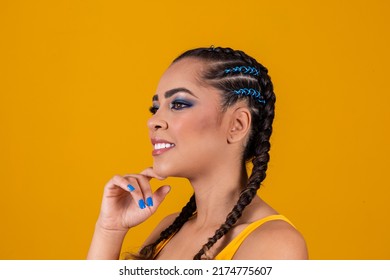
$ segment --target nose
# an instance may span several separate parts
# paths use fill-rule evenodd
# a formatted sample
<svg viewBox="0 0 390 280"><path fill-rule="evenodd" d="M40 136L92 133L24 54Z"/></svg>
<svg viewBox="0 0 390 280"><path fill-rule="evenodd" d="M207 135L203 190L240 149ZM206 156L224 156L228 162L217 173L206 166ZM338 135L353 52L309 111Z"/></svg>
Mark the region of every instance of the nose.
<svg viewBox="0 0 390 280"><path fill-rule="evenodd" d="M157 114L155 114L147 121L147 125L149 129L149 130L154 131L161 129L167 129L168 127L168 123L164 120L157 116Z"/></svg>

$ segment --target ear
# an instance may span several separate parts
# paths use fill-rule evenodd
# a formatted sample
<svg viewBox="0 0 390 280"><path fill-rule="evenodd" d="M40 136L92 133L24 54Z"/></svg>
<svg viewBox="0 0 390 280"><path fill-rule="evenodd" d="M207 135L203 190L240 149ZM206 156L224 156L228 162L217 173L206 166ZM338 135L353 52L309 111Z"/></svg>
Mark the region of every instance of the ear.
<svg viewBox="0 0 390 280"><path fill-rule="evenodd" d="M249 133L251 122L251 115L249 109L245 107L238 107L232 112L231 117L228 134L227 137L228 143L235 143L240 141L246 138L247 134Z"/></svg>

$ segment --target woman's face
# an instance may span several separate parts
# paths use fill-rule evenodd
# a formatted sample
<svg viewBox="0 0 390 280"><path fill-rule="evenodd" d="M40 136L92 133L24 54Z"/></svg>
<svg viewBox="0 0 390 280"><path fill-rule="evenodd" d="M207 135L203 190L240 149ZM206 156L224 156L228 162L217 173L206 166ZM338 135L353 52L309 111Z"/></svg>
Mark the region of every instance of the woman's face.
<svg viewBox="0 0 390 280"><path fill-rule="evenodd" d="M172 64L163 75L158 85L156 94L153 98L153 105L152 110L154 114L148 121L149 132L151 140L154 146L152 154L154 158L154 171L159 175L164 177L173 176L191 179L195 176L204 175L223 162L227 146L227 133L229 123L227 117L228 111L222 112L220 104L220 92L200 81L202 71L205 66L204 62L191 58L186 58Z"/></svg>

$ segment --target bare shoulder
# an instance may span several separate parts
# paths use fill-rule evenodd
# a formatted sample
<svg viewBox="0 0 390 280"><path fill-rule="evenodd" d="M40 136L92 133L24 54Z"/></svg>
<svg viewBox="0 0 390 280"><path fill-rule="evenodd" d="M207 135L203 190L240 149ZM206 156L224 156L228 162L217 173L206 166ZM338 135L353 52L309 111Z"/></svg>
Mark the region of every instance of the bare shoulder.
<svg viewBox="0 0 390 280"><path fill-rule="evenodd" d="M161 232L171 225L175 219L179 214L180 213L175 213L171 214L162 219L160 222L144 242L143 246L147 245L153 242L159 238Z"/></svg>
<svg viewBox="0 0 390 280"><path fill-rule="evenodd" d="M253 231L245 240L238 249L233 259L274 259L283 260L304 259L308 259L308 254L305 240L304 239L300 232L287 222L280 220L276 220L267 222Z"/></svg>

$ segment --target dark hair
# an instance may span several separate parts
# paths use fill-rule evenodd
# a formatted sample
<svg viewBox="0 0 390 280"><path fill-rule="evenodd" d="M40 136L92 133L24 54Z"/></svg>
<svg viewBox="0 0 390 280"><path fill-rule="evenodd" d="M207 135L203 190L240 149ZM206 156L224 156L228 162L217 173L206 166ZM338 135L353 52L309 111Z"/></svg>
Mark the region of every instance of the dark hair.
<svg viewBox="0 0 390 280"><path fill-rule="evenodd" d="M251 202L265 177L269 159L270 141L270 137L272 133L272 125L274 117L274 108L276 99L273 89L273 85L268 74L268 70L254 59L243 52L239 50L234 50L230 48L212 47L194 49L184 52L172 62L174 63L185 58L194 58L206 62L206 69L201 75L201 80L214 87L222 92L222 109L225 110L239 100L246 99L250 110L252 119L251 124L251 129L246 147L243 154L243 164L251 160L253 164L252 172L249 178L247 185L241 192L238 201L231 211L227 216L225 221L208 240L194 257L194 259L201 259L207 256L207 251L222 237L229 231L241 216L244 209ZM151 259L154 257L156 246L171 235L178 231L189 218L195 213L196 209L195 197L193 195L188 203L182 210L180 214L168 228L161 232L160 237L153 243L146 246L140 250L139 255L135 258L142 259ZM238 90L244 88L250 88L259 91L265 102L263 104L251 96L234 94L233 91ZM243 66L255 68L256 75L243 71L224 71L227 69L232 69Z"/></svg>

